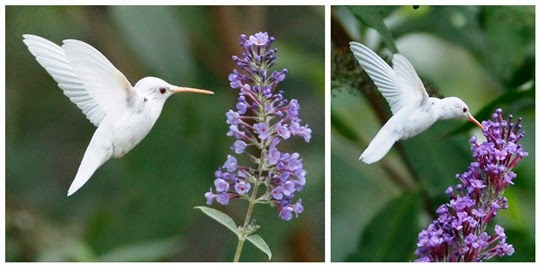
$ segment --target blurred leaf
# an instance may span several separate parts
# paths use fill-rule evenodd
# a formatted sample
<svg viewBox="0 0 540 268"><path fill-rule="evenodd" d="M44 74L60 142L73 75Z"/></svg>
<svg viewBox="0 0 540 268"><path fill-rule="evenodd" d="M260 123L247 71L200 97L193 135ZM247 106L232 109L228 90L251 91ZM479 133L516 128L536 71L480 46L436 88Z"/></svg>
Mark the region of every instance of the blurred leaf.
<svg viewBox="0 0 540 268"><path fill-rule="evenodd" d="M419 190L405 193L391 201L375 216L364 230L361 236L360 242L356 251L348 257L348 261L407 261L411 258L415 248L417 235L419 230L417 225L421 203L420 193Z"/></svg>
<svg viewBox="0 0 540 268"><path fill-rule="evenodd" d="M520 74L515 71L530 63L528 59L534 55L534 30L534 7L489 7L481 8L469 6L460 7L452 6L437 6L429 8L429 12L424 12L422 16L414 16L393 28L392 33L397 38L412 33L426 32L442 38L458 45L470 51L472 55L476 57L494 80L506 86L517 86L521 82L530 80L526 77L516 81ZM527 73L529 77L535 73L529 69Z"/></svg>
<svg viewBox="0 0 540 268"><path fill-rule="evenodd" d="M86 244L82 241L78 241L74 239L70 240L67 238L65 239L69 241L54 241L63 244L59 247L51 247L50 245L40 250L39 256L36 257L36 260L40 262L57 262L66 261L87 262L96 261L96 255L90 246Z"/></svg>
<svg viewBox="0 0 540 268"><path fill-rule="evenodd" d="M255 235L248 236L247 239L249 241L258 248L262 251L267 255L269 260L271 259L272 255L271 251L266 242L260 236L255 234Z"/></svg>
<svg viewBox="0 0 540 268"><path fill-rule="evenodd" d="M486 6L482 11L487 36L490 41L491 48L489 55L492 58L493 66L498 78L503 81L506 86L511 86L507 83L521 66L525 65L527 56L534 57L534 29L535 25L534 16L534 7L530 6ZM525 72L529 77L522 81L513 81L516 83L527 81L534 75L534 67ZM512 86L519 86L518 83Z"/></svg>
<svg viewBox="0 0 540 268"><path fill-rule="evenodd" d="M10 217L6 217L6 233L9 234L6 238L6 258L9 262L14 257L19 261L59 262L66 261L80 261L82 262L95 261L96 255L93 249L89 244L82 240L78 231L73 225L63 224L59 224L40 211L36 211L29 207L25 208L21 208L15 209L11 209L7 212Z"/></svg>
<svg viewBox="0 0 540 268"><path fill-rule="evenodd" d="M359 140L358 136L353 128L352 128L345 123L339 116L332 113L331 116L331 120L332 124L331 125L334 130L345 138L354 142L358 142Z"/></svg>
<svg viewBox="0 0 540 268"><path fill-rule="evenodd" d="M384 18L393 12L398 7L388 6L349 6L348 8L353 14L356 18L366 25L371 27L377 31L385 42L392 53L398 53L394 38L392 34L384 22Z"/></svg>
<svg viewBox="0 0 540 268"><path fill-rule="evenodd" d="M534 86L530 85L532 86L524 90L517 89L511 90L505 92L500 96L487 104L474 116L480 122L486 119L490 119L495 109L504 105L516 104L524 100L529 100L531 105L534 105L535 95ZM477 126L467 121L460 126L451 131L447 134L445 134L445 138L446 137L452 136L469 130Z"/></svg>
<svg viewBox="0 0 540 268"><path fill-rule="evenodd" d="M393 35L398 38L408 34L426 32L442 38L470 50L474 56L476 56L488 67L492 66L490 55L489 42L485 33L478 24L478 11L476 7L466 6L468 7L450 6L434 6L429 8L429 12L424 12L422 16L411 16L411 19L406 20L401 24L395 26L392 30Z"/></svg>
<svg viewBox="0 0 540 268"><path fill-rule="evenodd" d="M392 32L396 38L412 33L427 32L453 42L473 51L473 53L487 54L488 43L485 34L478 24L477 13L477 9L473 7L436 6L430 8L429 12L424 12L422 16L415 16L407 20L393 28Z"/></svg>
<svg viewBox="0 0 540 268"><path fill-rule="evenodd" d="M380 212L389 201L401 195L402 191L390 180L386 179L387 175L378 167L374 165L366 165L358 161L358 156L361 149L354 144L346 140L340 135L332 133L331 173L332 185L330 194L332 203L331 216L331 247L332 257L331 261L345 261L349 253L355 251L358 244L359 230L364 230L376 214Z"/></svg>
<svg viewBox="0 0 540 268"><path fill-rule="evenodd" d="M308 81L314 85L320 86L321 92L323 91L324 79L324 60L319 57L313 57L313 55L303 47L288 46L285 44L279 47L280 58L276 65L275 70L282 68L282 66L287 68L289 72L287 79L293 78L293 74L295 79L304 79L304 81ZM309 65L309 69L305 67Z"/></svg>
<svg viewBox="0 0 540 268"><path fill-rule="evenodd" d="M103 261L108 262L112 261L135 262L140 262L159 261L172 256L181 250L178 239L176 237L170 238L134 244L130 244L111 250L100 257L98 261Z"/></svg>
<svg viewBox="0 0 540 268"><path fill-rule="evenodd" d="M506 88L512 88L519 87L531 80L535 82L535 57L533 52L532 55L528 55L524 60L524 63L517 67L517 69L512 70L513 74L508 79L506 82Z"/></svg>
<svg viewBox="0 0 540 268"><path fill-rule="evenodd" d="M226 214L215 209L208 207L202 206L198 206L193 208L198 209L199 209L204 213L226 227L238 236L239 235L237 226L236 225L232 219Z"/></svg>
<svg viewBox="0 0 540 268"><path fill-rule="evenodd" d="M152 70L149 75L158 76L166 80L175 81L189 81L192 74L193 60L188 45L188 36L182 25L178 22L173 9L163 6L146 7L122 6L113 6L110 10L113 15L112 17L118 25L120 32L124 34L133 51L133 55ZM146 19L139 19L142 17Z"/></svg>

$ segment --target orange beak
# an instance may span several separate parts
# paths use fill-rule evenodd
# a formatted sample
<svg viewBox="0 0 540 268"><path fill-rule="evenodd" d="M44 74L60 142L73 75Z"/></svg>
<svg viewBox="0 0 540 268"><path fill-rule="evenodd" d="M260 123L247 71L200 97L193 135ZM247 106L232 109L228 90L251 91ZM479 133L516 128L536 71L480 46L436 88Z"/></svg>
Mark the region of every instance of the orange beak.
<svg viewBox="0 0 540 268"><path fill-rule="evenodd" d="M174 93L183 93L187 92L205 94L214 94L214 92L207 90L199 89L184 87L176 87L178 88L173 88L171 91Z"/></svg>
<svg viewBox="0 0 540 268"><path fill-rule="evenodd" d="M478 126L483 130L484 130L483 126L470 114L467 115L469 116L467 116L469 120Z"/></svg>

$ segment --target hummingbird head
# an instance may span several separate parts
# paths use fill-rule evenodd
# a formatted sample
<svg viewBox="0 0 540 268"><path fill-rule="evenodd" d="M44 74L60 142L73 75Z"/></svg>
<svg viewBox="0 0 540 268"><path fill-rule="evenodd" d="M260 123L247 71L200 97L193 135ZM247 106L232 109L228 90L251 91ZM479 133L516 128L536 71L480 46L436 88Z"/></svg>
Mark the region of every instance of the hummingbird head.
<svg viewBox="0 0 540 268"><path fill-rule="evenodd" d="M462 118L466 118L478 126L483 130L483 126L472 116L468 107L462 100L456 97L447 97L442 100L443 103L440 117L441 119Z"/></svg>
<svg viewBox="0 0 540 268"><path fill-rule="evenodd" d="M163 102L171 95L176 93L189 92L207 94L215 94L211 91L206 90L191 88L174 86L159 78L153 77L145 77L137 82L135 85L135 88L140 95L152 100L160 102Z"/></svg>

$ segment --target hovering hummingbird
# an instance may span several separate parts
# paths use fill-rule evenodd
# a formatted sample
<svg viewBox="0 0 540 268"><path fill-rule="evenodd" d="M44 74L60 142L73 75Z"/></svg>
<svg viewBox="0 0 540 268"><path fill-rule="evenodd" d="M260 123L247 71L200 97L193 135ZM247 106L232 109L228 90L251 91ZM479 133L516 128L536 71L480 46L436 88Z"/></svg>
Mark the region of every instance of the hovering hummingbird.
<svg viewBox="0 0 540 268"><path fill-rule="evenodd" d="M386 99L390 106L393 115L379 131L362 154L359 159L368 164L376 162L386 155L396 141L415 136L426 130L434 123L440 119L466 118L483 129L482 125L471 115L468 107L462 100L456 97L449 97L441 99L429 96L410 62L403 56L399 54L394 54L392 59L393 69L374 52L364 45L356 42L350 42L350 48L355 57Z"/></svg>
<svg viewBox="0 0 540 268"><path fill-rule="evenodd" d="M54 79L63 92L73 103L79 107L86 116L97 128L88 146L76 175L68 191L68 197L74 193L86 183L97 169L111 157L118 158L123 156L138 144L149 132L160 115L163 106L167 98L175 93L190 92L208 94L213 94L213 91L174 86L156 77L146 77L138 81L133 87L123 74L102 54L92 46L81 41L69 39L64 41L61 47L46 39L35 35L25 34L23 41L36 59Z"/></svg>

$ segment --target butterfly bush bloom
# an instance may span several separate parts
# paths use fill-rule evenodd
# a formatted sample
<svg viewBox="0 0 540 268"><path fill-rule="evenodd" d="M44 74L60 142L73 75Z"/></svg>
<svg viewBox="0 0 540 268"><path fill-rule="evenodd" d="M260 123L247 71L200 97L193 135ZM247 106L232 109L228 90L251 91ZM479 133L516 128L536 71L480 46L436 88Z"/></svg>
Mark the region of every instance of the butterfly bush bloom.
<svg viewBox="0 0 540 268"><path fill-rule="evenodd" d="M295 153L282 152L278 147L281 142L294 136L298 136L309 142L311 138L311 130L307 125L303 125L299 115L300 105L296 99L288 100L284 98L284 92L278 89L278 85L286 78L287 70L269 72L276 58L277 49L269 48L275 39L264 32L260 32L250 36L240 35L240 42L243 52L241 56L232 56L239 69L234 69L228 78L231 88L239 90L238 100L235 111L229 110L226 114L226 121L229 125L228 136L234 136L236 140L230 148L238 155L245 155L249 161L246 165L240 164L235 156L229 155L226 162L215 173L215 192L211 189L205 195L208 206L215 201L226 206L231 198L242 198L249 199L251 194L262 184L266 187L266 193L256 196L256 203L267 203L276 208L280 219L289 220L303 211L302 200L293 201L295 194L304 188L306 181L306 172L299 154Z"/></svg>
<svg viewBox="0 0 540 268"><path fill-rule="evenodd" d="M493 115L492 120L483 122L483 134L487 140L479 144L476 137L470 138L471 150L476 161L471 163L467 171L456 176L460 183L453 187L449 187L446 192L450 199L449 203L441 205L436 211L439 217L430 224L427 229L419 233L416 254L419 258L415 261L429 262L438 261L464 261L477 262L497 256L511 255L515 252L513 246L507 243L503 227L496 225L491 235L486 232L487 225L500 209L508 208L507 200L503 195L506 188L512 184L517 175L511 169L527 154L518 142L524 137L524 132L521 131L521 117L514 123L510 114L507 121L502 118L502 109L497 109Z"/></svg>

